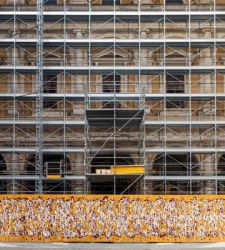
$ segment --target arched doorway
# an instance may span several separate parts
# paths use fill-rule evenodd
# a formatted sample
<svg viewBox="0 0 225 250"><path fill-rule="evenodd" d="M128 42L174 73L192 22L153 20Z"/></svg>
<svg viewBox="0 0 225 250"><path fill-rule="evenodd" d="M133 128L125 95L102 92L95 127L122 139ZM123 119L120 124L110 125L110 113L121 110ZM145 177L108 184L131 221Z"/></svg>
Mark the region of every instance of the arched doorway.
<svg viewBox="0 0 225 250"><path fill-rule="evenodd" d="M190 174L198 175L199 168L198 163L196 156L188 154L163 154L156 156L155 160L153 163L153 171L154 175L161 176L190 176ZM168 178L169 180L165 182L153 182L152 189L155 193L165 194L182 194L195 193L201 188L196 185L192 185L187 181L177 180L174 178Z"/></svg>
<svg viewBox="0 0 225 250"><path fill-rule="evenodd" d="M224 175L225 175L225 155L221 155L221 157L219 158L217 170L217 175L221 175L219 176Z"/></svg>
<svg viewBox="0 0 225 250"><path fill-rule="evenodd" d="M3 156L0 154L0 175L5 175L5 171L7 170L7 166ZM7 193L7 181L3 180L0 180L0 193Z"/></svg>
<svg viewBox="0 0 225 250"><path fill-rule="evenodd" d="M89 192L92 194L114 194L114 191L116 191L116 194L120 194L124 192L124 194L139 194L141 189L141 180L136 182L135 181L136 176L116 176L115 180L113 176L105 175L98 175L96 176L91 176L92 178L89 182ZM103 169L110 169L110 166L114 165L114 154L97 154L91 162L91 174L98 174L98 170ZM118 154L115 159L116 165L134 165L135 163L131 155L123 153L125 154Z"/></svg>
<svg viewBox="0 0 225 250"><path fill-rule="evenodd" d="M217 175L220 176L224 176L225 174L225 155L221 155L218 162L217 169ZM218 181L217 184L218 182L217 190L218 194L225 194L225 181Z"/></svg>
<svg viewBox="0 0 225 250"><path fill-rule="evenodd" d="M103 167L101 166L109 167L114 165L114 154L98 154L92 159L91 163L93 171L95 171L97 167L98 168ZM130 154L117 154L115 158L116 158L115 161L116 165L134 165L134 161Z"/></svg>
<svg viewBox="0 0 225 250"><path fill-rule="evenodd" d="M71 167L70 162L68 158L62 154L44 154L43 157L43 192L46 193L66 193L71 191L71 185L69 181L65 181L64 176L64 175L70 171L71 171ZM36 173L36 156L34 155L28 159L26 166L26 169L27 175L35 175ZM25 186L29 193L30 192L35 192L35 181L31 180L27 181L26 180ZM47 177L51 175L54 176L59 175L62 177L57 179L53 178L51 179Z"/></svg>
<svg viewBox="0 0 225 250"><path fill-rule="evenodd" d="M197 171L196 167L198 163L197 159L193 154L190 158L190 154L171 154L165 155L167 154L161 154L156 157L154 162L153 163L153 169L155 174L158 175L177 176L182 176L189 175L190 173L190 169L194 169L195 173Z"/></svg>

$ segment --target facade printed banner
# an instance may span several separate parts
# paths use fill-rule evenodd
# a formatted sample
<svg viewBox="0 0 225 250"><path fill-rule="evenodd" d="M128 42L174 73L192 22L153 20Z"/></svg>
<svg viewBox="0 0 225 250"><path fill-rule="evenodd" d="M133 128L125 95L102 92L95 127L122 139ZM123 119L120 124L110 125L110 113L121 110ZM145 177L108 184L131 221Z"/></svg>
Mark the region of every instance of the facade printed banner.
<svg viewBox="0 0 225 250"><path fill-rule="evenodd" d="M25 195L0 195L0 241L68 242L208 242L225 241L225 196L221 195L173 196L163 195L161 196L133 195Z"/></svg>

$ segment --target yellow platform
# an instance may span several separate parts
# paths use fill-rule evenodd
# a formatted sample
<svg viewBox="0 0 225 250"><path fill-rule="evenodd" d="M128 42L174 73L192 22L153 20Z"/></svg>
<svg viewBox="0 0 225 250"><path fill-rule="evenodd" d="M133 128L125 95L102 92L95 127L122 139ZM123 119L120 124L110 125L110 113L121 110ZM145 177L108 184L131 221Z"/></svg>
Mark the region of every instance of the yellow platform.
<svg viewBox="0 0 225 250"><path fill-rule="evenodd" d="M47 175L47 178L50 179L60 179L61 177L61 175Z"/></svg>
<svg viewBox="0 0 225 250"><path fill-rule="evenodd" d="M115 166L111 166L110 168L111 172L111 174L144 174L144 166L142 165L119 165Z"/></svg>

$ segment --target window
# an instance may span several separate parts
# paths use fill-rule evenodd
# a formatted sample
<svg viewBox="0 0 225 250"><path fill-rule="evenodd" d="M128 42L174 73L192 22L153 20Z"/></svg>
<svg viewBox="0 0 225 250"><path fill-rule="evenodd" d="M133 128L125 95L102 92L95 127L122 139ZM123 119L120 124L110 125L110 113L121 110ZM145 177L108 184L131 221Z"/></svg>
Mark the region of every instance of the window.
<svg viewBox="0 0 225 250"><path fill-rule="evenodd" d="M44 4L47 5L57 5L57 0L47 0L47 2L46 0Z"/></svg>
<svg viewBox="0 0 225 250"><path fill-rule="evenodd" d="M106 75L108 76L103 76L103 93L114 93L114 75ZM120 85L121 77L119 75L115 75L115 92L118 93L120 92Z"/></svg>
<svg viewBox="0 0 225 250"><path fill-rule="evenodd" d="M102 92L105 93L119 93L121 90L120 85L121 79L120 75L106 75L108 76L103 76L102 83ZM106 108L113 108L114 106L114 102L103 102L103 107ZM116 103L116 107L118 108L120 107L120 103ZM114 85L114 81L115 79L115 83ZM115 90L114 88L115 86Z"/></svg>
<svg viewBox="0 0 225 250"><path fill-rule="evenodd" d="M57 93L57 76L55 75L44 75L43 93Z"/></svg>
<svg viewBox="0 0 225 250"><path fill-rule="evenodd" d="M184 108L185 106L185 102L180 100L170 100L166 102L166 107L169 108Z"/></svg>
<svg viewBox="0 0 225 250"><path fill-rule="evenodd" d="M47 93L48 94L53 93L51 94L57 93L57 76L55 75L44 75L43 78L44 82L43 83L43 93ZM45 99L43 103L43 107L46 108L56 108L56 101L54 100L47 100Z"/></svg>
<svg viewBox="0 0 225 250"><path fill-rule="evenodd" d="M167 75L166 78L166 93L184 93L184 75Z"/></svg>
<svg viewBox="0 0 225 250"><path fill-rule="evenodd" d="M175 94L184 93L185 89L184 88L184 75L166 75L166 93L173 93ZM168 108L184 108L185 104L183 100L176 100L178 99L174 100L167 101L166 106Z"/></svg>
<svg viewBox="0 0 225 250"><path fill-rule="evenodd" d="M114 5L114 0L103 0L102 3L104 5ZM116 0L115 3L117 5L121 4L120 3L120 0Z"/></svg>
<svg viewBox="0 0 225 250"><path fill-rule="evenodd" d="M183 0L166 0L166 4L183 4Z"/></svg>
<svg viewBox="0 0 225 250"><path fill-rule="evenodd" d="M56 108L56 101L52 100L44 100L43 103L43 108Z"/></svg>

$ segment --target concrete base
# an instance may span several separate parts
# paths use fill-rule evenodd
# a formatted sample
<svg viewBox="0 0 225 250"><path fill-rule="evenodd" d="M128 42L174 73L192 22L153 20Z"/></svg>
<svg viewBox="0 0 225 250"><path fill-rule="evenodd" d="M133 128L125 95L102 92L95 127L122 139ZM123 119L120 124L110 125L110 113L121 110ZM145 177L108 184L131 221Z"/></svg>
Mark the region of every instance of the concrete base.
<svg viewBox="0 0 225 250"><path fill-rule="evenodd" d="M60 249L65 250L63 249L80 250L137 250L135 249L144 250L180 250L178 249L187 250L221 250L225 249L225 243L168 243L135 243L137 244L131 243L46 243L40 244L42 243L0 243L0 249L14 250L15 249L27 249L31 250L36 249L40 249L44 250L51 249Z"/></svg>

